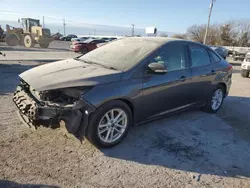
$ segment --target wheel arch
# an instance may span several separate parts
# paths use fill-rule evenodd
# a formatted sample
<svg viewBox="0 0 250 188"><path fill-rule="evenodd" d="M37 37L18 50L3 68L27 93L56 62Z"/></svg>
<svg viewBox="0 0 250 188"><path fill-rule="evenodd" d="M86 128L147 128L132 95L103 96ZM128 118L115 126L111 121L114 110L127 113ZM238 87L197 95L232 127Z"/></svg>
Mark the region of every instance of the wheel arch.
<svg viewBox="0 0 250 188"><path fill-rule="evenodd" d="M227 85L225 83L221 82L220 83L219 81L218 86L221 86L223 88L224 92L224 98L226 95L227 89Z"/></svg>
<svg viewBox="0 0 250 188"><path fill-rule="evenodd" d="M113 98L111 99L106 101L101 104L96 108L98 108L108 103L116 100L121 101L127 105L131 111L132 116L132 120L133 124L131 125L134 125L135 121L135 110L133 102L129 99L127 98Z"/></svg>

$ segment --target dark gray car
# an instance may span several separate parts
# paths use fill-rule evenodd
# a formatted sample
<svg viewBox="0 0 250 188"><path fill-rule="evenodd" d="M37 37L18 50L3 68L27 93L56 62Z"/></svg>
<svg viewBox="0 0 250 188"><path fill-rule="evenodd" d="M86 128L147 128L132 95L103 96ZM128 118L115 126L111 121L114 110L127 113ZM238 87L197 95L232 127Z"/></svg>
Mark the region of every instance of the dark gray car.
<svg viewBox="0 0 250 188"><path fill-rule="evenodd" d="M201 107L208 112L214 113L218 111L230 89L232 73L232 66L207 46L189 41L152 37L132 37L114 41L78 58L60 61L36 67L20 74L21 82L14 94L13 100L19 110L20 116L24 122L30 126L47 125L52 125L59 122L63 123L69 132L80 138L86 136L93 144L103 147L111 147L122 141L131 126L157 118L170 113L196 106Z"/></svg>

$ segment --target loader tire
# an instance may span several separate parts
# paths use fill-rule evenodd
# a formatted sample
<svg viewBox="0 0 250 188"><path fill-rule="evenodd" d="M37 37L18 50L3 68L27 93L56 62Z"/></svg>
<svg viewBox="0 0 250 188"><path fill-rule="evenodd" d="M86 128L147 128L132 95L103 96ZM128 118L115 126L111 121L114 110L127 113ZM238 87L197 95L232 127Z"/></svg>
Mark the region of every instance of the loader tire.
<svg viewBox="0 0 250 188"><path fill-rule="evenodd" d="M50 43L45 43L47 44L39 44L41 48L48 48L49 44Z"/></svg>
<svg viewBox="0 0 250 188"><path fill-rule="evenodd" d="M24 38L24 46L28 48L34 47L35 43L30 35L26 35Z"/></svg>
<svg viewBox="0 0 250 188"><path fill-rule="evenodd" d="M12 36L7 36L5 39L6 42L8 46L15 46L19 44L19 42L16 36L14 35L10 35Z"/></svg>

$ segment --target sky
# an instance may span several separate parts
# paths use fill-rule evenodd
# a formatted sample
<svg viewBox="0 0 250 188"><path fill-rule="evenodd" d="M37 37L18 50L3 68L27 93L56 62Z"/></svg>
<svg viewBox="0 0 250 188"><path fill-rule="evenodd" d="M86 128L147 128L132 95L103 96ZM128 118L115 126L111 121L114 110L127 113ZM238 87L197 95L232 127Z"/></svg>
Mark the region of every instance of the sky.
<svg viewBox="0 0 250 188"><path fill-rule="evenodd" d="M16 20L20 17L29 17L41 19L44 15L45 23L54 24L62 24L62 19L65 18L67 26L70 27L76 25L87 23L93 24L114 26L131 27L131 24L135 24L135 28L144 28L150 26L158 27L158 30L179 33L185 33L188 27L194 24L206 24L207 22L209 6L212 0L153 0L76 0L72 1L64 0L14 0L0 0L0 20ZM224 22L229 20L250 19L250 0L217 0L214 4L211 20L211 23L215 23Z"/></svg>

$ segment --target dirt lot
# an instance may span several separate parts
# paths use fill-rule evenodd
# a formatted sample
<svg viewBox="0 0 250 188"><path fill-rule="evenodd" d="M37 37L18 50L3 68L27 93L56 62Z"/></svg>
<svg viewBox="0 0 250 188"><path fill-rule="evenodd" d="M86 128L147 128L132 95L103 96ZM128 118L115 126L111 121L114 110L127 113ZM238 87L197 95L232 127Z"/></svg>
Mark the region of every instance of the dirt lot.
<svg viewBox="0 0 250 188"><path fill-rule="evenodd" d="M239 64L234 64L233 84L229 96L225 99L222 109L215 115L207 114L198 110L193 110L136 127L131 129L127 138L119 145L111 149L98 150L86 141L82 143L72 137L66 137L61 129L54 130L43 128L33 131L23 125L18 118L12 99L12 93L18 83L18 74L36 65L47 62L51 59L69 58L77 55L67 51L67 45L60 43L54 43L51 48L46 50L34 49L28 50L20 47L16 48L4 47L7 57L0 57L0 175L0 187L103 187L187 187L220 187L231 188L236 187L245 188L250 187L250 120L249 112L250 106L250 78L246 79L241 78ZM23 60L17 62L17 58Z"/></svg>

